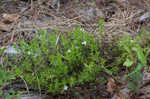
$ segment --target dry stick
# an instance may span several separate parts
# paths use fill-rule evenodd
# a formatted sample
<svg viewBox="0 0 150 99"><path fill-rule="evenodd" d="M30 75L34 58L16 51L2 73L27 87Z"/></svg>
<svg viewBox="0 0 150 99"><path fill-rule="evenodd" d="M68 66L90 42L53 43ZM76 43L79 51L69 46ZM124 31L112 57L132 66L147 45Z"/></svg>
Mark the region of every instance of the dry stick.
<svg viewBox="0 0 150 99"><path fill-rule="evenodd" d="M119 34L120 33L125 34L129 34L130 36L130 33L125 31L119 30L117 30Z"/></svg>
<svg viewBox="0 0 150 99"><path fill-rule="evenodd" d="M37 74L35 70L35 74L37 78L39 91L40 93L40 97L41 95L41 89L39 79Z"/></svg>
<svg viewBox="0 0 150 99"><path fill-rule="evenodd" d="M130 29L127 29L131 32L129 33L133 33L136 34L136 32Z"/></svg>
<svg viewBox="0 0 150 99"><path fill-rule="evenodd" d="M120 23L124 21L121 20L116 18L111 18L109 19L115 21L119 23L120 21ZM111 23L111 22L110 21L110 23Z"/></svg>
<svg viewBox="0 0 150 99"><path fill-rule="evenodd" d="M18 31L35 31L35 30L40 28L38 27L33 24L32 24L35 29L30 28L22 29L20 29L15 31L14 30L12 35L11 42L13 39L14 33ZM81 16L75 17L71 19L69 19L66 21L59 23L60 24L55 24L56 25L61 25L66 23L70 21L72 21L83 16L82 14ZM43 30L44 29L50 28L50 26L42 26ZM47 25L49 25L48 23ZM79 21L79 23L80 23L80 22ZM54 24L53 24L53 25L54 25Z"/></svg>
<svg viewBox="0 0 150 99"><path fill-rule="evenodd" d="M81 17L85 15L81 15L73 18L74 18L70 19L67 20L67 21L62 22L59 24L58 25L61 25L68 22L72 21ZM57 24L56 25L57 25Z"/></svg>
<svg viewBox="0 0 150 99"><path fill-rule="evenodd" d="M138 28L136 32L138 33L139 31L140 33L140 29L141 25L138 25Z"/></svg>
<svg viewBox="0 0 150 99"><path fill-rule="evenodd" d="M75 18L76 19L82 17L83 15L82 16L78 16L71 19L67 18L63 16L63 18L69 19L66 21L62 22L59 24L55 24L56 25L61 25L67 22L75 20L76 22ZM56 17L56 16L50 13L44 13L51 16ZM44 7L45 9L50 10L48 9ZM80 22L77 21L79 24ZM54 25L54 24L53 24L53 25Z"/></svg>
<svg viewBox="0 0 150 99"><path fill-rule="evenodd" d="M9 41L13 42L14 36L15 34L15 29L17 28L13 28L14 30L12 31L11 40ZM13 27L15 25L13 24L11 27ZM15 23L16 23L16 22L15 21Z"/></svg>
<svg viewBox="0 0 150 99"><path fill-rule="evenodd" d="M23 81L26 87L28 94L29 96L30 92L29 94L29 89L27 84L25 80L24 80L22 76L19 76Z"/></svg>
<svg viewBox="0 0 150 99"><path fill-rule="evenodd" d="M12 32L11 39L10 41L13 42L14 36L17 28L21 29L20 28L20 21L18 25L17 23L19 20L18 18L18 20L14 20L16 21L12 24L11 29L12 29L13 28L13 30ZM16 25L14 29L13 26L14 27L15 24L17 24L17 27Z"/></svg>
<svg viewBox="0 0 150 99"><path fill-rule="evenodd" d="M76 19L81 17L85 15L81 15L73 18L74 18L70 19L63 16L64 18L68 19L67 21L65 21L59 24L58 25L60 25L73 20L75 20L76 22L81 24L81 22L79 22L74 19ZM56 17L56 16L50 13L44 13L51 16ZM49 12L52 12L48 9L46 7L44 7L45 9L49 10ZM57 24L56 25L57 25Z"/></svg>
<svg viewBox="0 0 150 99"><path fill-rule="evenodd" d="M14 29L12 32L11 40L10 41L12 42L14 38L15 32L17 32L15 29L17 28L14 28ZM14 24L12 24L11 28L11 30L13 26L14 27L14 26L18 21L19 20L15 20ZM33 0L31 0L31 6L30 4L31 7L31 11L33 8ZM19 13L21 15L21 14L25 13L26 10L29 10L27 9ZM20 24L18 25L19 27L20 30ZM20 17L21 17L21 16L20 16Z"/></svg>
<svg viewBox="0 0 150 99"><path fill-rule="evenodd" d="M79 16L78 16L71 19L66 20L68 21L61 22L58 24L54 23L56 24L53 23L53 25L61 25L67 22L74 20L83 16L83 15ZM57 17L54 15L49 13L45 13L54 17ZM64 18L68 19L65 17L64 17ZM82 24L79 22L78 22L78 23ZM49 9L48 8L48 10L49 10Z"/></svg>
<svg viewBox="0 0 150 99"><path fill-rule="evenodd" d="M15 29L17 28L14 28L13 27L14 27L15 23L16 25L19 19L18 17L18 20L15 20L13 24L12 23L11 28L12 30L12 27L13 29L11 39L10 41L12 42L13 41L16 30ZM21 15L24 13L25 13L26 10L29 10L27 9L19 13ZM20 30L20 24L18 25L19 27ZM21 16L19 17L21 18ZM31 1L32 1L33 0L31 0Z"/></svg>
<svg viewBox="0 0 150 99"><path fill-rule="evenodd" d="M30 0L31 4L30 3L31 9L32 11L33 7L33 0Z"/></svg>
<svg viewBox="0 0 150 99"><path fill-rule="evenodd" d="M56 42L56 46L57 46L61 33L62 32L60 32L57 38Z"/></svg>
<svg viewBox="0 0 150 99"><path fill-rule="evenodd" d="M78 18L83 16L79 16L77 17L76 17L72 19L70 19L64 22L60 22L59 24L54 24L53 22L53 25L61 25L73 20L77 19ZM39 26L46 29L50 27L48 26L49 24L49 23L45 26ZM37 26L34 25L34 27L36 27L38 30L39 28L37 28ZM34 30L36 29L31 29L31 28L28 30ZM47 23L43 24L45 25ZM29 29L24 29L27 30Z"/></svg>
<svg viewBox="0 0 150 99"><path fill-rule="evenodd" d="M141 11L137 12L137 13L126 16L125 12L124 14L123 12L122 15L125 21L126 20L131 19L135 16L141 13ZM114 18L110 18L117 21L123 21L115 18Z"/></svg>

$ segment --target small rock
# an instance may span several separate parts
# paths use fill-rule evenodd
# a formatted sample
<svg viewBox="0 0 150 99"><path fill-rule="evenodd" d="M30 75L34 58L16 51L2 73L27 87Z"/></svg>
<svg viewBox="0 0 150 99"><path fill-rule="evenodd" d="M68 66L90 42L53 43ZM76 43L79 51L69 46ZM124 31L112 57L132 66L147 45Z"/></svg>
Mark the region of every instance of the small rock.
<svg viewBox="0 0 150 99"><path fill-rule="evenodd" d="M10 58L12 58L13 55L19 54L19 52L13 47L15 46L7 46L5 47L1 47L0 49L2 49L6 48L2 54L4 55L4 56L1 56L0 59L0 66L4 65L5 66L7 67L8 65L9 64L5 63L4 58L5 54L7 56Z"/></svg>
<svg viewBox="0 0 150 99"><path fill-rule="evenodd" d="M131 90L130 89L126 87L126 88L121 89L120 92L121 96L117 96L117 94L114 94L112 98L110 99L125 99L125 97L128 99L129 98L129 94Z"/></svg>
<svg viewBox="0 0 150 99"><path fill-rule="evenodd" d="M38 95L22 95L21 99L42 99L42 97Z"/></svg>
<svg viewBox="0 0 150 99"><path fill-rule="evenodd" d="M9 55L19 54L19 52L13 47L15 46L11 46L7 47L7 49L3 52Z"/></svg>
<svg viewBox="0 0 150 99"><path fill-rule="evenodd" d="M140 17L139 16L139 20L140 22L144 22L146 19L150 18L150 11L144 14Z"/></svg>
<svg viewBox="0 0 150 99"><path fill-rule="evenodd" d="M129 88L125 88L119 91L123 94L125 94L123 95L129 94L130 90Z"/></svg>
<svg viewBox="0 0 150 99"><path fill-rule="evenodd" d="M150 81L150 73L148 72L144 72L143 76L143 80L142 81L143 85Z"/></svg>

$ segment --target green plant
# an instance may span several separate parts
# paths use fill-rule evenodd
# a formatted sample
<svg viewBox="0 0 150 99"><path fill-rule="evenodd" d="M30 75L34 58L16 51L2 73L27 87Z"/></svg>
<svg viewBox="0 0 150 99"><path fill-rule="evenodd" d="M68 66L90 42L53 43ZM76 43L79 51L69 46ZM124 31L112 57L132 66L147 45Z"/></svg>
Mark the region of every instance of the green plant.
<svg viewBox="0 0 150 99"><path fill-rule="evenodd" d="M5 92L4 94L3 89L8 85L14 80L17 78L16 77L14 73L10 68L6 68L7 65L6 64L8 61L8 57L5 57L5 59L3 59L4 57L4 52L6 48L2 48L1 50L0 48L0 57L1 55L0 59L1 57L0 68L0 96L5 96L5 99L10 99L12 97L16 97L16 99L19 99L19 94L16 95L14 91L13 90L12 88L10 91L12 93L10 96L10 94ZM2 62L5 60L6 63Z"/></svg>
<svg viewBox="0 0 150 99"><path fill-rule="evenodd" d="M104 36L103 38L103 25L104 21L105 20L101 19L98 21L99 25L99 36L98 34L99 41L103 40Z"/></svg>
<svg viewBox="0 0 150 99"><path fill-rule="evenodd" d="M34 38L30 42L26 42L22 40L19 41L19 48L16 47L20 55L15 55L13 61L10 61L6 58L8 66L12 68L9 70L6 68L1 69L2 74L5 75L12 73L13 77L8 77L9 79L3 81L10 81L15 78L21 78L26 84L27 88L31 86L35 88L39 88L40 93L42 89L46 89L48 92L57 93L62 93L68 89L78 85L93 82L88 85L93 85L98 82L99 83L105 82L105 77L95 78L102 73L106 73L110 76L115 76L121 72L125 72L126 74L123 80L128 78L128 85L134 90L136 90L136 85L139 84L142 77L142 70L147 67L147 65L150 61L148 57L150 57L149 51L150 45L150 35L145 33L144 29L141 34L134 37L128 35L124 35L121 39L114 42L110 44L102 44L104 39L103 30L103 26L104 20L99 20L99 31L98 40L95 40L94 36L81 29L79 25L73 32L62 33L58 31L49 33L45 30L41 30L36 33ZM7 78L2 79L8 79Z"/></svg>
<svg viewBox="0 0 150 99"><path fill-rule="evenodd" d="M19 41L20 49L17 49L20 51L22 59L18 60L17 56L16 58L17 59L9 64L13 65L13 69L15 72L17 76L19 76L23 77L28 84L32 86L37 87L40 89L42 88L46 88L49 92L61 92L66 91L68 87L72 87L78 84L82 84L85 82L93 81L96 79L96 75L100 70L101 68L99 62L99 57L100 53L98 45L98 43L94 38L94 37L85 31L81 30L79 25L79 27L78 28L71 33L71 32L64 33L60 33L57 29L55 33L49 33L45 30L42 30L36 33L36 34L32 41L28 42L25 42L22 40Z"/></svg>
<svg viewBox="0 0 150 99"><path fill-rule="evenodd" d="M5 93L5 99L21 99L21 97L19 93L17 93L12 89L10 89L10 93Z"/></svg>
<svg viewBox="0 0 150 99"><path fill-rule="evenodd" d="M0 68L0 87L1 85L0 90L0 97L3 93L2 89L7 85L9 84L11 80L15 79L15 78L14 74L10 71L3 68Z"/></svg>
<svg viewBox="0 0 150 99"><path fill-rule="evenodd" d="M136 86L141 82L142 78L142 70L147 67L147 57L146 53L147 53L145 49L144 43L145 41L146 44L147 40L146 43L145 40L143 42L143 39L144 35L138 35L132 38L131 36L127 35L122 38L121 39L118 44L119 44L119 48L122 52L122 54L120 58L124 60L124 61L123 65L125 66L128 71L129 69L129 75L128 73L125 77L126 80L126 78L130 78L129 82L128 83L130 87L134 90L136 90L136 89L135 85Z"/></svg>

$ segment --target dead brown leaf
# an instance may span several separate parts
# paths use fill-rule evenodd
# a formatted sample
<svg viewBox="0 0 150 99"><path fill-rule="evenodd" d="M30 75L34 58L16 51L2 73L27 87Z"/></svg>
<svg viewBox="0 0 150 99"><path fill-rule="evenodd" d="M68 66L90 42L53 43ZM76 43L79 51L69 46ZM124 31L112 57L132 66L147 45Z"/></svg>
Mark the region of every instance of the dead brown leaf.
<svg viewBox="0 0 150 99"><path fill-rule="evenodd" d="M128 93L124 94L122 88L125 88L125 85L123 84L119 84L118 86L117 82L119 82L113 79L114 78L109 78L108 80L107 87L107 91L111 93L112 94L116 95L116 99L123 99L123 97L129 97Z"/></svg>
<svg viewBox="0 0 150 99"><path fill-rule="evenodd" d="M6 31L6 32L10 31L10 28L5 24L1 22L0 23L0 30L2 31Z"/></svg>
<svg viewBox="0 0 150 99"><path fill-rule="evenodd" d="M111 93L111 95L114 91L116 87L115 80L113 78L109 78L108 80L107 87L107 91Z"/></svg>
<svg viewBox="0 0 150 99"><path fill-rule="evenodd" d="M3 23L8 24L9 24L16 21L18 18L19 20L20 15L18 14L3 14L3 19L4 17L3 22Z"/></svg>

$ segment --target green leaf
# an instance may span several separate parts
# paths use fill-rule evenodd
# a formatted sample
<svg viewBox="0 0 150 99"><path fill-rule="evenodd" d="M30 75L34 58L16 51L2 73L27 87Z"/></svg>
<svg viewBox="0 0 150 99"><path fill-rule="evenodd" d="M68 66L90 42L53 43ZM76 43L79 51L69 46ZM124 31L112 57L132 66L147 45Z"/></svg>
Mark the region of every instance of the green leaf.
<svg viewBox="0 0 150 99"><path fill-rule="evenodd" d="M8 78L10 80L17 78L13 75L9 75Z"/></svg>
<svg viewBox="0 0 150 99"><path fill-rule="evenodd" d="M130 50L129 46L124 45L124 49L130 54L131 54L131 50Z"/></svg>
<svg viewBox="0 0 150 99"><path fill-rule="evenodd" d="M138 64L137 69L136 67L136 71L142 70L143 65L142 64Z"/></svg>
<svg viewBox="0 0 150 99"><path fill-rule="evenodd" d="M103 34L103 25L104 21L105 20L101 19L98 21L99 25L99 39L100 39L104 38L101 36L103 36L102 32Z"/></svg>
<svg viewBox="0 0 150 99"><path fill-rule="evenodd" d="M137 89L135 84L131 82L128 82L128 86L134 91L136 91L136 89Z"/></svg>
<svg viewBox="0 0 150 99"><path fill-rule="evenodd" d="M0 80L0 86L4 85L3 84L3 80Z"/></svg>
<svg viewBox="0 0 150 99"><path fill-rule="evenodd" d="M75 80L72 76L70 79L70 85L71 87L75 84Z"/></svg>
<svg viewBox="0 0 150 99"><path fill-rule="evenodd" d="M7 93L5 99L11 99L11 95Z"/></svg>
<svg viewBox="0 0 150 99"><path fill-rule="evenodd" d="M105 67L106 66L102 66L102 67L107 74L112 75L113 72Z"/></svg>
<svg viewBox="0 0 150 99"><path fill-rule="evenodd" d="M0 88L0 96L4 95L3 94L3 92Z"/></svg>
<svg viewBox="0 0 150 99"><path fill-rule="evenodd" d="M118 66L114 66L112 70L115 72L118 72L120 68Z"/></svg>
<svg viewBox="0 0 150 99"><path fill-rule="evenodd" d="M14 99L22 99L21 96L18 96Z"/></svg>
<svg viewBox="0 0 150 99"><path fill-rule="evenodd" d="M136 51L139 61L143 64L142 65L146 66L147 65L147 61L145 56L143 52L143 49L139 46L137 47L133 47L132 50Z"/></svg>
<svg viewBox="0 0 150 99"><path fill-rule="evenodd" d="M127 58L123 65L127 67L129 67L133 65L133 61Z"/></svg>
<svg viewBox="0 0 150 99"><path fill-rule="evenodd" d="M21 75L22 73L20 69L16 67L15 70L16 75Z"/></svg>

